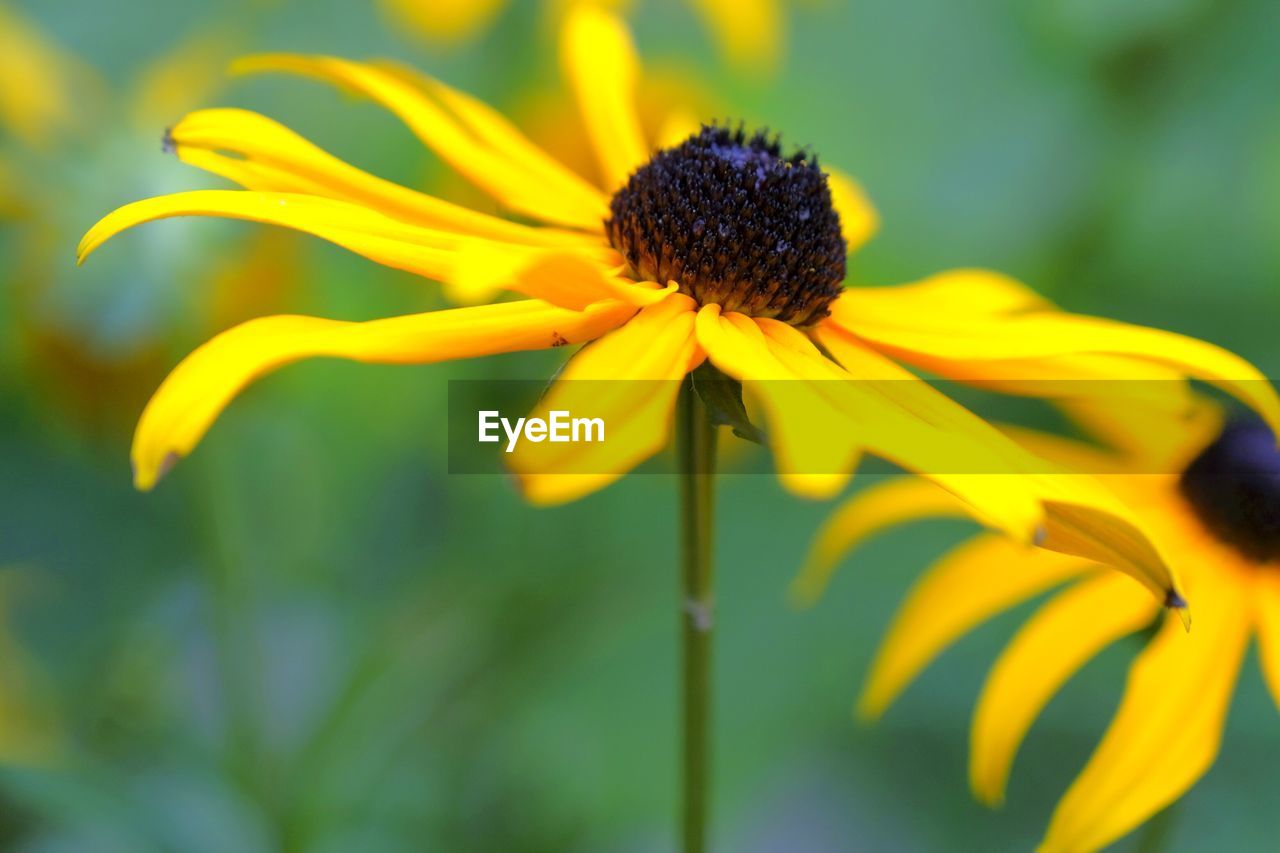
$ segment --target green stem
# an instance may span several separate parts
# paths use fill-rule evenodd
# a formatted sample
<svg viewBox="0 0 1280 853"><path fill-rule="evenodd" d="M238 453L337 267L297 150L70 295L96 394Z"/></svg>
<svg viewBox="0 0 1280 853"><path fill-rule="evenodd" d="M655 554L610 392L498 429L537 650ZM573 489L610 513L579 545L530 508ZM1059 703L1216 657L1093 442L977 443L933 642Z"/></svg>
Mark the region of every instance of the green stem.
<svg viewBox="0 0 1280 853"><path fill-rule="evenodd" d="M703 853L706 848L710 754L710 699L711 645L714 609L712 547L716 433L704 405L687 378L681 390L678 409L677 442L680 468L682 556L682 641L683 799L682 828L684 853Z"/></svg>

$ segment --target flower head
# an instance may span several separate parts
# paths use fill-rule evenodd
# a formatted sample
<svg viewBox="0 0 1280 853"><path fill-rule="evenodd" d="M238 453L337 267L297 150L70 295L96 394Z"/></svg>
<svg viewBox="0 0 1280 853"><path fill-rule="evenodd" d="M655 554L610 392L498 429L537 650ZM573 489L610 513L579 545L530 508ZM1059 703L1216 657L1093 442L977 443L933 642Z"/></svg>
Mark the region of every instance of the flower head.
<svg viewBox="0 0 1280 853"><path fill-rule="evenodd" d="M1250 637L1258 636L1264 677L1280 705L1280 454L1272 428L1253 419L1225 419L1215 407L1202 403L1187 417L1129 406L1121 417L1115 407L1076 406L1083 422L1103 427L1110 449L1027 432L1019 435L1042 453L1082 470L1110 472L1103 480L1119 498L1139 511L1196 604L1194 629L1189 632L1167 618L1132 664L1122 702L1099 746L1059 803L1040 849L1047 851L1092 851L1111 843L1181 796L1208 770L1217 755L1229 704ZM921 577L898 613L876 657L858 705L862 716L876 719L947 645L992 616L1054 588L1058 590L1030 617L993 665L973 715L969 778L976 797L992 805L1002 802L1015 753L1036 717L1067 679L1111 643L1157 624L1159 606L1135 584L1095 563L985 533L955 549ZM864 491L828 522L803 576L811 591L820 587L835 561L876 529L920 518L957 514L954 501L923 481L898 480Z"/></svg>
<svg viewBox="0 0 1280 853"><path fill-rule="evenodd" d="M706 126L690 138L656 154L632 174L611 199L611 215L604 225L611 242L642 279L673 282L700 304L713 303L748 316L774 318L798 326L809 326L829 315L828 306L842 291L846 268L846 244L825 175L804 151L784 157L779 141L763 134Z"/></svg>
<svg viewBox="0 0 1280 853"><path fill-rule="evenodd" d="M657 153L642 133L633 103L640 65L626 29L614 18L586 5L566 18L562 56L605 182L595 186L543 152L492 108L433 79L399 66L312 56L266 55L239 61L239 72L283 71L323 80L383 104L462 176L535 225L486 215L387 181L341 161L269 118L241 109L200 110L177 123L167 137L178 157L245 188L182 193L134 202L106 216L86 233L78 254L81 261L113 235L142 222L176 216L222 216L290 227L477 297L507 291L519 300L359 323L300 316L264 317L228 330L195 351L167 378L142 414L133 445L136 484L145 490L194 446L241 387L275 368L314 355L393 363L423 363L594 341L571 359L539 406L570 411L587 394L606 421L627 425L607 443L542 445L536 461L518 451L510 457L528 499L543 504L574 499L614 481L667 444L680 380L706 360L741 384L764 412L780 478L793 492L812 497L832 496L848 481L862 453L872 453L932 478L986 523L1026 542L1041 536L1062 549L1123 566L1163 599L1176 593L1176 580L1128 512L1091 483L1051 475L1034 456L912 374L899 360L948 375L1016 384L1027 376L1072 378L1106 365L1217 380L1280 426L1280 402L1241 380L1258 376L1249 364L1210 345L1172 335L1061 313L1007 277L961 270L901 288L839 288L845 249L853 250L873 231L875 215L857 185L834 170L821 171L808 153L787 154L768 137L712 127ZM606 395L573 380L613 380ZM962 474L947 463L959 457L972 466Z"/></svg>

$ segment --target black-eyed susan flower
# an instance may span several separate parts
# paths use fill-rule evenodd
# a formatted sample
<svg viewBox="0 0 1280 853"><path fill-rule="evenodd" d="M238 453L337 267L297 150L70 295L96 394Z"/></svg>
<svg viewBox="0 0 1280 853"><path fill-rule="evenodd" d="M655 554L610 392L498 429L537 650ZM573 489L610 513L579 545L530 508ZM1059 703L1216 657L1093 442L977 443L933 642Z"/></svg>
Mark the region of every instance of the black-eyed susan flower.
<svg viewBox="0 0 1280 853"><path fill-rule="evenodd" d="M1141 405L1075 406L1080 418L1109 448L1021 431L1018 437L1044 455L1076 470L1107 474L1101 480L1140 515L1177 570L1184 588L1196 603L1194 628L1185 633L1176 621L1165 620L1133 662L1121 704L1097 749L1057 806L1040 850L1090 852L1113 842L1180 797L1209 769L1218 753L1227 712L1249 640L1258 637L1264 679L1280 704L1280 455L1272 429L1256 419L1225 418L1218 408L1202 403L1182 417ZM971 730L970 783L976 797L991 805L1001 804L1016 751L1041 710L1078 669L1116 640L1158 624L1159 608L1140 587L1100 565L986 533L954 549L919 580L893 622L875 659L858 705L862 717L876 719L926 666L952 642L988 618L1051 589L1059 589L1026 622L995 662L976 706ZM807 596L817 595L838 560L875 531L916 519L959 514L953 499L923 481L891 480L863 492L840 509L820 534L800 583Z"/></svg>
<svg viewBox="0 0 1280 853"><path fill-rule="evenodd" d="M930 477L994 529L1124 569L1149 587L1158 603L1182 604L1174 577L1132 513L1095 483L1053 468L909 372L899 361L945 374L1017 384L1028 376L1072 378L1108 367L1200 377L1220 384L1280 425L1280 401L1251 382L1259 374L1238 358L1199 341L1058 312L1001 275L955 271L901 289L844 288L846 254L869 236L877 218L855 183L764 133L709 125L655 152L642 132L633 101L640 67L625 27L589 5L567 15L563 59L603 180L595 185L547 155L493 108L438 81L398 66L313 56L267 55L240 61L240 72L281 71L320 79L383 104L458 173L521 219L501 219L416 192L344 163L282 125L252 111L219 108L190 114L171 129L165 143L182 159L244 187L161 196L124 206L92 226L79 247L81 261L118 232L147 221L178 216L220 216L280 225L318 236L381 264L418 274L476 298L506 290L515 300L359 323L300 316L263 317L230 329L197 349L170 374L142 413L132 449L136 485L148 490L173 463L191 452L225 406L247 383L287 363L316 356L390 363L424 363L592 342L571 358L538 406L569 411L585 400L616 429L608 442L546 445L536 460L518 450L511 457L526 497L544 505L573 499L613 482L669 443L678 399L683 399L686 549L686 722L695 742L705 745L706 637L711 623L708 461L715 430L691 415L698 404L685 377L706 362L736 380L763 412L781 481L797 494L827 498L842 488L865 452ZM686 751L687 849L700 850L705 752L697 745Z"/></svg>
<svg viewBox="0 0 1280 853"><path fill-rule="evenodd" d="M819 498L836 493L863 449L921 471L939 447L961 447L999 472L1017 472L1019 451L990 428L921 382L887 382L891 395L826 380L912 378L892 357L942 372L1001 375L1013 366L1069 377L1091 358L1122 364L1152 364L1225 383L1258 375L1249 365L1209 345L1176 336L1052 311L1023 288L996 274L959 270L905 288L843 288L845 252L869 236L877 218L854 182L762 134L713 126L654 154L641 133L631 101L640 68L624 26L596 9L581 6L566 22L562 54L606 183L593 186L538 150L492 108L427 76L394 66L297 55L256 56L237 63L240 72L285 71L325 80L384 104L459 173L531 224L487 216L389 182L340 161L270 118L241 109L210 109L190 114L171 129L166 142L181 159L246 187L161 196L127 205L95 224L80 244L81 261L117 232L147 220L192 215L224 216L286 226L327 239L378 262L436 279L466 292L511 291L522 300L363 323L291 316L262 318L229 330L195 352L167 378L141 417L133 450L137 485L147 490L174 461L191 451L220 411L245 384L277 366L315 355L390 362L429 362L598 340L568 363L564 379L677 380L706 358L758 394L769 419L781 478L796 491ZM659 399L618 399L619 420L646 420L632 442L610 443L608 465L565 458L562 474L528 473L522 480L529 499L546 504L571 499L614 480L667 443L677 383L664 389L638 383L632 395L659 394ZM1043 524L1039 485L930 471L998 526L1028 537ZM798 409L781 404L798 393L774 381L797 378L824 382ZM1274 418L1275 400L1253 392L1250 402Z"/></svg>

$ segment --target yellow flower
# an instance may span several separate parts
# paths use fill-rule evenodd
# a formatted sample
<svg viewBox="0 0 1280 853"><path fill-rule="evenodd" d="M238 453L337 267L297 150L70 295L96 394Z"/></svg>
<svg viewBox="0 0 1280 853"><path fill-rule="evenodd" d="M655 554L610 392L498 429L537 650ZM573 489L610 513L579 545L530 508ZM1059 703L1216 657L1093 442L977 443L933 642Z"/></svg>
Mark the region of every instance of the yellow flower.
<svg viewBox="0 0 1280 853"><path fill-rule="evenodd" d="M380 263L422 275L463 292L510 291L520 300L358 323L299 316L263 317L226 331L195 351L170 374L143 412L132 446L136 485L148 490L175 461L191 452L223 408L247 383L285 364L316 355L386 363L426 363L595 341L571 359L539 406L573 412L575 399L620 428L607 443L540 445L536 460L519 448L511 457L527 499L542 505L570 500L607 485L667 445L680 381L705 360L740 382L765 414L780 479L797 494L828 498L843 488L864 451L927 475L964 501L980 520L1026 542L1038 537L1057 548L1114 563L1177 603L1176 581L1130 512L1086 478L1059 476L986 423L915 377L895 358L945 373L1017 380L1016 373L1069 378L1099 366L1187 374L1220 383L1280 425L1280 400L1258 390L1257 371L1236 357L1198 340L1057 312L1019 285L991 272L955 271L900 288L842 288L846 253L871 235L877 218L854 182L836 172L824 175L806 154L785 155L775 141L738 130L706 127L677 146L653 153L641 133L632 97L641 71L622 23L592 7L580 7L567 18L563 43L565 66L605 181L594 186L541 151L494 109L442 83L400 67L323 57L269 54L240 61L240 72L285 71L321 79L382 103L461 175L534 225L489 216L399 186L350 166L263 115L235 108L196 111L174 126L167 141L182 160L238 182L245 189L189 192L143 200L118 209L89 229L78 250L81 261L122 229L174 215L223 216L285 226L315 235ZM951 473L958 457L982 473Z"/></svg>
<svg viewBox="0 0 1280 853"><path fill-rule="evenodd" d="M1041 846L1042 851L1093 851L1114 841L1181 796L1208 770L1218 752L1228 707L1250 637L1258 635L1264 679L1280 704L1280 457L1272 428L1254 420L1228 419L1206 403L1179 417L1139 405L1106 406L1076 405L1078 419L1112 446L1108 449L1022 431L1019 439L1075 470L1105 473L1102 480L1143 517L1196 603L1194 627L1189 633L1167 618L1131 666L1123 700L1099 746L1058 805ZM988 618L1051 589L1061 588L1025 623L994 664L975 709L971 730L970 783L975 796L992 806L1002 803L1014 755L1034 719L1068 678L1109 644L1154 624L1159 607L1139 586L1095 563L1014 542L996 534L982 534L946 555L919 580L893 622L872 667L858 705L863 718L877 719L911 681L953 641ZM924 481L895 479L864 491L839 510L823 529L799 582L807 597L817 595L839 558L877 530L916 519L960 514L954 500Z"/></svg>
<svg viewBox="0 0 1280 853"><path fill-rule="evenodd" d="M94 86L93 74L74 58L43 38L35 28L4 5L0 3L0 126L23 144L34 147L50 144L54 137L75 125L80 109L73 96L75 90Z"/></svg>
<svg viewBox="0 0 1280 853"><path fill-rule="evenodd" d="M701 18L725 59L741 70L754 73L768 73L776 68L785 38L786 20L784 0L690 0L691 10ZM509 0L381 0L383 8L393 20L429 41L451 43L469 39L488 28L509 4ZM553 18L558 18L574 5L575 0L548 0L542 4ZM604 10L619 12L633 4L627 0L585 0Z"/></svg>

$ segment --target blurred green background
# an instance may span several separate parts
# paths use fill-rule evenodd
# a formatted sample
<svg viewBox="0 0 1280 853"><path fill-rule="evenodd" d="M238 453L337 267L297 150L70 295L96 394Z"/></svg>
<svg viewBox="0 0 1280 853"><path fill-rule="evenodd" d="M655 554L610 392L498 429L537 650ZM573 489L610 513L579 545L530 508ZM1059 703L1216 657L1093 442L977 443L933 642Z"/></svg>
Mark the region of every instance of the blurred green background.
<svg viewBox="0 0 1280 853"><path fill-rule="evenodd" d="M526 507L502 478L448 476L444 440L447 379L548 376L558 359L547 352L417 369L310 361L266 380L229 408L198 451L149 496L131 490L127 441L142 402L176 360L216 330L253 315L283 310L357 319L443 306L436 287L303 237L212 220L163 222L124 236L78 271L72 253L81 232L113 206L159 192L220 184L160 152L163 127L199 105L257 108L381 176L472 200L392 117L301 79L224 80L223 61L243 51L284 50L403 58L551 133L563 99L553 36L540 3L514 1L487 30L455 46L423 41L375 7L351 2L30 1L12 8L85 68L71 115L46 138L3 137L0 329L0 849L28 851L670 850L677 789L675 486L666 476L634 476L582 502L551 510ZM706 31L683 3L640 0L630 14L649 69L692 78L716 115L760 120L861 178L884 218L880 235L851 262L852 281L890 285L953 266L992 266L1029 282L1070 308L1188 332L1231 347L1273 375L1280 366L1280 20L1274 0L914 0L788 3L784 61L774 76L721 67ZM876 642L911 579L967 526L940 522L888 534L853 558L815 611L795 612L784 589L827 507L789 498L769 475L728 477L720 487L715 790L717 850L762 851L1031 849L1114 709L1136 641L1104 653L1052 703L1019 755L1006 808L990 813L968 799L965 766L968 714L989 663L1028 609L994 621L947 653L873 730L854 724L849 708ZM1170 849L1271 849L1280 830L1280 724L1253 667L1245 668L1219 764L1178 808ZM767 472L767 461L748 448L732 462L742 472Z"/></svg>

